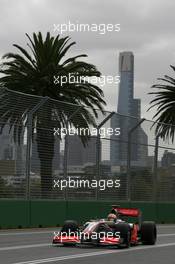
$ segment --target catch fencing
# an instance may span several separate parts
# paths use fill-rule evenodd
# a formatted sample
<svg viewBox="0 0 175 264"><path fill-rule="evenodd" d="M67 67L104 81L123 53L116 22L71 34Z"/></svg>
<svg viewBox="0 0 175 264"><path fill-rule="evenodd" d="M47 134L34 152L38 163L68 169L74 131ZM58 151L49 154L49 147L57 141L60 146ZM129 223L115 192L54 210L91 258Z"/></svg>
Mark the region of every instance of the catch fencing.
<svg viewBox="0 0 175 264"><path fill-rule="evenodd" d="M106 111L102 113L98 110L92 110L81 106L54 100L47 97L29 95L0 88L0 199L21 199L34 200L38 199L69 200L105 200L128 201L163 201L168 202L175 201L175 146L170 142L164 142L156 131L156 123L148 120L122 115L118 113ZM88 117L92 123L87 127ZM87 117L87 111L92 114Z"/></svg>

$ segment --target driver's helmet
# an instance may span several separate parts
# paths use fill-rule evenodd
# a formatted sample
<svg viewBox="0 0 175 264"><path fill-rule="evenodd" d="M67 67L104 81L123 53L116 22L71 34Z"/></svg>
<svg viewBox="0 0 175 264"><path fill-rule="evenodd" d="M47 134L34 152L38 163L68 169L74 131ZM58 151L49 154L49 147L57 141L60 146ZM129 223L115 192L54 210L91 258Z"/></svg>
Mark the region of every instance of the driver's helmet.
<svg viewBox="0 0 175 264"><path fill-rule="evenodd" d="M117 217L117 215L112 213L110 213L107 218L109 222L110 221L116 221Z"/></svg>

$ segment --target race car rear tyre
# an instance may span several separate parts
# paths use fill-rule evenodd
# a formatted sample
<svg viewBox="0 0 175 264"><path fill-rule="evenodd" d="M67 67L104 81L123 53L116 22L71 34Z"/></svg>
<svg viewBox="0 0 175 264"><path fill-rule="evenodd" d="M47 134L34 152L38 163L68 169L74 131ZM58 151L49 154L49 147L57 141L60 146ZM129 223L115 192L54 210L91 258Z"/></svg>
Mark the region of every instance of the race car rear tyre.
<svg viewBox="0 0 175 264"><path fill-rule="evenodd" d="M148 221L146 221L142 223L141 228L141 240L143 244L148 245L154 245L156 242L157 237L157 233L156 224L154 222Z"/></svg>
<svg viewBox="0 0 175 264"><path fill-rule="evenodd" d="M121 248L129 248L130 246L131 233L130 226L126 223L118 223L116 226L116 231L114 232L120 232L120 235L119 233L121 240L122 238L122 243L118 246Z"/></svg>

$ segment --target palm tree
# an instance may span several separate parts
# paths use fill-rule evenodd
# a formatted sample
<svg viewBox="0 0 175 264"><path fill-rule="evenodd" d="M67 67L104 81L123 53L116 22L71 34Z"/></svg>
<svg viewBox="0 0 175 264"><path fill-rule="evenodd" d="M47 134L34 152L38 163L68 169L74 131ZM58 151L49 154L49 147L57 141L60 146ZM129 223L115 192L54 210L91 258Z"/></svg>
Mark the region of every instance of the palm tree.
<svg viewBox="0 0 175 264"><path fill-rule="evenodd" d="M98 116L98 112L104 113L103 108L105 104L103 92L98 86L93 84L87 80L81 82L80 78L100 77L100 73L94 65L79 60L79 58L88 57L84 54L62 60L68 51L76 42L69 43L70 37L61 38L59 35L53 38L48 32L44 40L40 31L38 34L34 33L32 38L26 33L29 43L27 44L29 51L18 45L13 45L20 53L8 53L3 56L4 60L1 65L0 71L3 75L0 79L0 85L6 89L1 89L0 98L0 120L4 123L10 122L10 129L13 128L14 138L18 143L22 132L21 127L26 126L28 114L40 97L49 97L50 99L42 108L33 114L33 133L35 128L37 140L37 145L40 161L41 187L42 195L48 195L52 187L52 163L54 152L54 140L53 127L65 127L66 121L70 116L77 109L77 105L82 107L78 114L74 118L70 118L69 124L77 128L88 128L92 125L95 125L95 120ZM69 75L74 76L79 77L79 81L72 83L67 81L63 84L59 83L55 84L54 78ZM29 95L36 96L31 99L28 105L25 99ZM85 145L88 139L88 135L81 138ZM19 102L17 111L15 111L17 102ZM24 102L21 104L21 99ZM3 129L3 124L0 128Z"/></svg>
<svg viewBox="0 0 175 264"><path fill-rule="evenodd" d="M163 82L163 84L159 83L152 86L153 89L158 89L158 91L152 92L148 94L156 95L155 96L155 97L150 103L152 104L150 108L148 110L154 107L156 107L156 113L153 118L156 118L156 134L161 136L164 140L170 138L171 138L172 142L174 141L175 127L175 79L166 75L165 74L164 78L158 78L158 80ZM175 67L171 65L170 66L175 72Z"/></svg>

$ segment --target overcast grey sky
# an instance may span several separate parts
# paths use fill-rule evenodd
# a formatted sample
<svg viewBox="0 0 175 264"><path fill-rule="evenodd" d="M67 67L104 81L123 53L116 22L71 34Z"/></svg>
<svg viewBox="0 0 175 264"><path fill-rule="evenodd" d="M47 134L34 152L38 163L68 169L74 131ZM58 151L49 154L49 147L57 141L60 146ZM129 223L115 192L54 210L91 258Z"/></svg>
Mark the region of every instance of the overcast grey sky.
<svg viewBox="0 0 175 264"><path fill-rule="evenodd" d="M25 33L29 34L40 31L44 33L50 30L55 36L53 24L72 22L73 23L93 23L120 24L121 32L109 32L104 35L94 32L75 32L64 33L63 36L70 35L73 41L77 43L70 52L71 55L82 53L88 54L88 61L96 65L103 75L112 75L114 76L118 74L118 57L120 51L133 51L135 58L135 97L142 99L142 116L150 119L153 113L147 113L150 98L147 94L150 90L150 86L156 82L156 78L164 75L162 74L169 74L173 76L173 72L169 68L170 63L175 65L175 30L174 26L175 18L174 14L175 8L175 1L171 0L144 0L146 1L137 0L57 0L0 0L0 26L1 30L0 49L0 56L9 51L16 51L12 46L13 42L22 45L26 45L26 40ZM117 99L118 87L114 84L103 87L108 110L116 110L117 106Z"/></svg>

